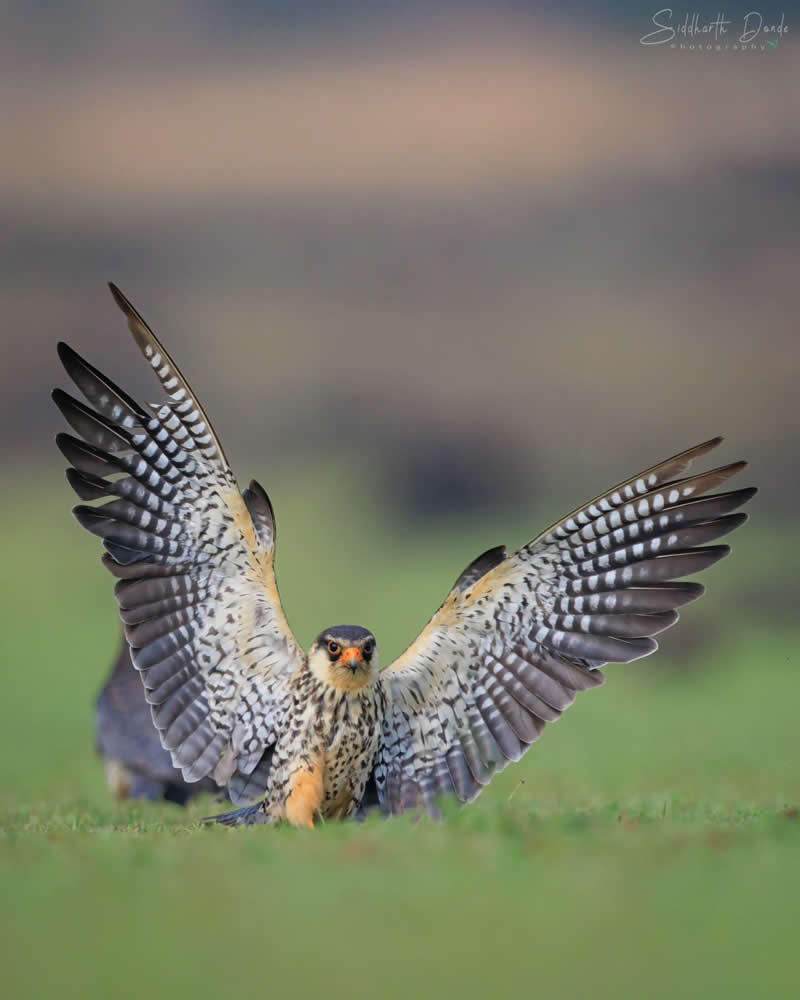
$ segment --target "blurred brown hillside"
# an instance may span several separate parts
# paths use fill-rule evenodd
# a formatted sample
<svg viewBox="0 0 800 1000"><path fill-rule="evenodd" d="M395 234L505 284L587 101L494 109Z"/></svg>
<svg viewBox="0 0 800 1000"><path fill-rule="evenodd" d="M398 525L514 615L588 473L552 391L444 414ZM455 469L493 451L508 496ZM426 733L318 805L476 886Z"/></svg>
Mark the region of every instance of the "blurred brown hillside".
<svg viewBox="0 0 800 1000"><path fill-rule="evenodd" d="M47 59L14 5L2 41L0 127L7 142L0 177L0 276L6 355L0 378L0 445L10 458L56 462L50 438L58 422L46 396L59 374L54 341L64 338L145 399L152 388L103 285L111 277L132 298L179 359L236 459L331 453L366 454L411 508L440 505L516 503L531 491L599 488L641 464L720 432L731 440L724 459L751 456L766 508L788 512L786 459L798 449L796 263L800 254L800 108L794 100L799 54L791 36L776 53L702 55L642 48L635 24L593 32L585 21L440 16L316 34L217 34L187 7L144 29L115 7L89 20Z"/></svg>

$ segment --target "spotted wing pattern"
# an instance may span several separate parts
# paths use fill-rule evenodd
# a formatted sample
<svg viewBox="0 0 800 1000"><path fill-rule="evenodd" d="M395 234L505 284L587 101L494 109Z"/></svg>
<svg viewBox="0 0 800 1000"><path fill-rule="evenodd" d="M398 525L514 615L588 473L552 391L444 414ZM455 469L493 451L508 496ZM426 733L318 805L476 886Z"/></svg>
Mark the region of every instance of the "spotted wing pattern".
<svg viewBox="0 0 800 1000"><path fill-rule="evenodd" d="M691 462L720 443L719 437L678 455L619 485L567 516L508 559L502 549L490 550L469 566L414 644L381 674L388 702L381 753L374 774L382 809L398 813L421 804L434 813L438 795L454 792L463 802L473 799L496 772L522 756L548 723L557 720L579 692L604 683L598 668L609 662L628 662L652 653L658 646L653 636L678 621L677 608L702 595L701 584L674 581L710 566L729 552L727 545L706 546L746 521L746 514L733 512L753 496L755 488L704 496L746 465L741 462L682 479Z"/></svg>
<svg viewBox="0 0 800 1000"><path fill-rule="evenodd" d="M65 344L58 345L61 362L92 407L56 389L52 397L79 438L61 433L56 441L71 465L66 475L82 500L108 500L100 506L78 505L73 511L81 524L105 542L104 564L120 580L115 590L127 636L162 743L187 781L197 781L211 774L221 785L231 779L231 797L249 801L265 786L262 759L268 761L280 727L289 676L304 658L282 610L274 573L274 517L267 495L256 482L240 492L215 433L179 369L133 307L114 286L110 286L137 343L161 382L168 401L143 408Z"/></svg>

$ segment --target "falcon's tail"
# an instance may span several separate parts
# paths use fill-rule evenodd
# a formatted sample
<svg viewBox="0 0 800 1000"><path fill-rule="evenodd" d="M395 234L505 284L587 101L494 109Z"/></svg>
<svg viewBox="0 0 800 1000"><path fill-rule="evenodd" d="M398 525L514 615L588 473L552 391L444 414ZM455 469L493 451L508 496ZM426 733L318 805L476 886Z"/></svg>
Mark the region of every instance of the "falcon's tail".
<svg viewBox="0 0 800 1000"><path fill-rule="evenodd" d="M203 822L210 823L219 823L230 826L265 824L271 822L264 810L262 801L252 805L225 813L208 817L204 817Z"/></svg>

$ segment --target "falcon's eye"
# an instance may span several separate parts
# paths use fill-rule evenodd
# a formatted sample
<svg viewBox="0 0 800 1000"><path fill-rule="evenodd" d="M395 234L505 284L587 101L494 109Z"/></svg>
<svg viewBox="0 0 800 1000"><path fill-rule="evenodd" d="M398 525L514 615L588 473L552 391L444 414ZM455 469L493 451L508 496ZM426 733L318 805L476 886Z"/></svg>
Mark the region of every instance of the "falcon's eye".
<svg viewBox="0 0 800 1000"><path fill-rule="evenodd" d="M363 654L365 658L369 658L372 654L374 650L374 644L371 642L366 642L362 648Z"/></svg>
<svg viewBox="0 0 800 1000"><path fill-rule="evenodd" d="M337 642L333 640L329 640L327 646L328 651L330 655L334 657L339 655L341 651L341 647Z"/></svg>

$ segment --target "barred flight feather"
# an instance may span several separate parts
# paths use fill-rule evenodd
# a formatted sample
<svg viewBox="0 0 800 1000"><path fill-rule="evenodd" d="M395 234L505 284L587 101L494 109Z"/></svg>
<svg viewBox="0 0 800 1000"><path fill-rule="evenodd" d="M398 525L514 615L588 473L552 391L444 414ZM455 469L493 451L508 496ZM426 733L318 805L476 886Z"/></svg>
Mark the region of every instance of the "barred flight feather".
<svg viewBox="0 0 800 1000"><path fill-rule="evenodd" d="M262 797L267 790L272 763L273 749L272 747L261 756L250 770L244 770L240 761L238 769L230 779L230 792L233 802L251 802Z"/></svg>

